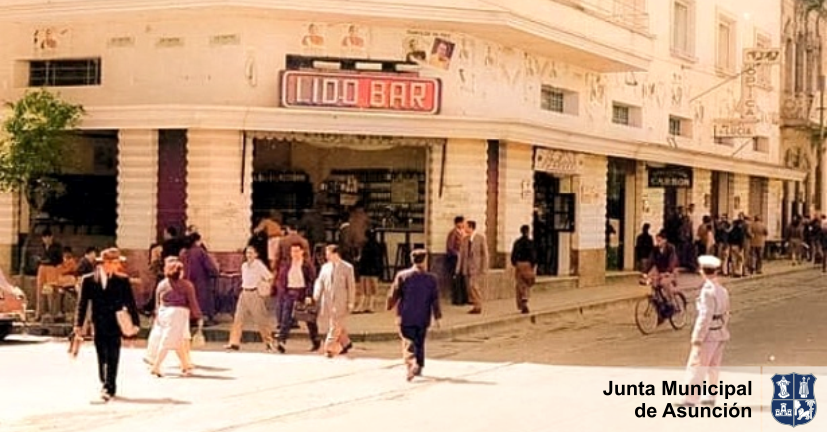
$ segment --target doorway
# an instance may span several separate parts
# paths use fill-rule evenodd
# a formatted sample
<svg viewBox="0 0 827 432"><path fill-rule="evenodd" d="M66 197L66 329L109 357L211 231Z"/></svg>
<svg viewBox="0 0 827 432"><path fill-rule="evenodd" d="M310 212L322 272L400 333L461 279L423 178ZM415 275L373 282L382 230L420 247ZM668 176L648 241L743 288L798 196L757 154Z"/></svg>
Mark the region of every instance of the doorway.
<svg viewBox="0 0 827 432"><path fill-rule="evenodd" d="M554 225L555 207L555 198L560 192L560 180L550 174L542 172L534 172L534 188L535 192L533 220L533 230L538 259L537 274L544 276L554 276L558 275L559 259L559 234Z"/></svg>

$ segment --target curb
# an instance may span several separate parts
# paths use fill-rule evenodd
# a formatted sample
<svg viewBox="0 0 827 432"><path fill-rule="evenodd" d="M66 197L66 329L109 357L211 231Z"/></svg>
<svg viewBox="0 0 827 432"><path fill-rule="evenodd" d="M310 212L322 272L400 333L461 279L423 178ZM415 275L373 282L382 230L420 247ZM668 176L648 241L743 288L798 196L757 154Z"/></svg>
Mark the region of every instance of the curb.
<svg viewBox="0 0 827 432"><path fill-rule="evenodd" d="M429 339L447 340L516 325L535 324L539 321L546 321L552 318L564 321L581 320L587 315L598 312L603 312L631 306L645 296L630 293L612 299L568 307L543 309L523 315L516 312L512 315L498 316L485 321L462 325L457 325L439 329L433 328L429 332ZM799 266L768 274L754 275L747 277L727 280L727 288L734 288L749 282L813 270L814 268ZM29 333L42 336L67 337L71 331L71 326L67 324L38 324L29 326ZM348 335L355 342L378 342L399 341L399 333L392 331L382 331L380 332L356 332ZM207 342L227 342L229 335L229 329L205 328L204 335ZM262 343L259 332L245 330L242 335L242 343ZM303 330L290 333L293 340L306 338L307 333ZM143 327L137 337L144 339L148 337L149 329ZM683 292L694 292L699 288L686 288Z"/></svg>

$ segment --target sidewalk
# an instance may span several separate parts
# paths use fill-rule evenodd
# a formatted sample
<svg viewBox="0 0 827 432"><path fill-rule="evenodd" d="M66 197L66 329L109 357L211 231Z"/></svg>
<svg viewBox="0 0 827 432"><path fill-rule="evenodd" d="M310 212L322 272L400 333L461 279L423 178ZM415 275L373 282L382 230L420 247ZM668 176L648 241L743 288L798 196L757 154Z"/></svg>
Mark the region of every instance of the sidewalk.
<svg viewBox="0 0 827 432"><path fill-rule="evenodd" d="M598 287L532 291L530 302L531 313L525 315L518 313L514 299L496 300L485 302L482 315L469 315L470 306L454 306L447 302L442 302L443 316L441 329L432 328L429 333L430 339L448 339L522 323L531 323L541 318L545 319L552 318L564 320L609 309L628 307L630 312L629 320L633 320L631 308L637 300L649 293L649 288L636 284L621 283ZM348 317L349 335L354 342L397 341L398 335L392 312L378 311L372 314L359 314ZM740 278L721 277L722 283L731 290L736 290L740 284L772 276L816 269L810 265L793 267L788 260L765 262L763 274ZM29 327L30 333L55 336L66 336L71 330L67 324L42 325L36 324ZM228 340L230 324L224 323L203 329L207 341L224 342ZM684 273L678 277L679 289L691 292L700 287L701 277L697 274ZM301 328L291 331L291 339L295 341L307 341L306 329L302 323ZM257 331L244 330L243 343L261 342ZM145 338L149 329L143 328L141 336ZM150 323L146 322L141 327L149 327ZM694 296L689 296L689 302L694 301Z"/></svg>

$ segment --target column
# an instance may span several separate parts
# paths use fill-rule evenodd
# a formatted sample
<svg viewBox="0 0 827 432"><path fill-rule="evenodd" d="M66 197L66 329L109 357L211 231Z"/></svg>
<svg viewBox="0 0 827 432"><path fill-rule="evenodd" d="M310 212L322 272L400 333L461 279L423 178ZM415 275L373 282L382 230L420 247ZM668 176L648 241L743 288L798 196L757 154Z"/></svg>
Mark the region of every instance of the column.
<svg viewBox="0 0 827 432"><path fill-rule="evenodd" d="M119 131L118 151L117 244L126 254L134 256L137 261L145 263L145 256L149 247L156 239L158 144L158 130L142 130L123 130ZM139 257L133 254L144 254Z"/></svg>
<svg viewBox="0 0 827 432"><path fill-rule="evenodd" d="M0 269L8 277L18 272L12 268L14 245L18 244L17 215L17 200L14 193L8 192L2 192L0 195Z"/></svg>
<svg viewBox="0 0 827 432"><path fill-rule="evenodd" d="M230 130L206 130L192 129L188 131L187 196L187 216L188 224L196 226L211 252L233 252L242 250L250 234L252 203L252 140L248 142L246 155L243 154L242 135L240 131Z"/></svg>
<svg viewBox="0 0 827 432"><path fill-rule="evenodd" d="M476 220L478 232L486 232L487 185L486 179L487 153L487 143L483 140L449 139L446 144L445 157L444 178L441 179L443 146L435 146L431 152L430 168L431 189L428 216L431 222L428 237L428 246L435 254L444 254L447 235L453 227L454 216L462 215L468 220ZM440 197L440 187L443 193Z"/></svg>
<svg viewBox="0 0 827 432"><path fill-rule="evenodd" d="M782 207L784 182L776 179L770 179L768 187L769 190L767 204L768 208L766 225L768 230L768 239L780 239L782 236L783 230L781 225L783 208Z"/></svg>
<svg viewBox="0 0 827 432"><path fill-rule="evenodd" d="M662 229L665 209L665 190L662 188L648 188L648 172L646 166L646 162L637 162L636 190L642 191L639 200L636 205L638 209L637 213L635 238L644 223L649 223L651 227L650 232L654 236Z"/></svg>
<svg viewBox="0 0 827 432"><path fill-rule="evenodd" d="M601 285L605 282L606 252L605 244L608 159L603 156L583 155L583 170L581 175L575 177L573 181L573 189L577 195L576 216L576 232L573 238L573 257L577 271L579 287L588 287Z"/></svg>
<svg viewBox="0 0 827 432"><path fill-rule="evenodd" d="M733 203L733 212L730 216L730 219L735 219L741 213L747 214L749 209L749 184L750 180L748 175L738 173L740 174L734 174Z"/></svg>
<svg viewBox="0 0 827 432"><path fill-rule="evenodd" d="M523 225L531 226L533 218L534 192L533 185L533 170L532 166L533 148L529 145L508 142L502 145L500 151L500 159L499 220L497 246L497 251L506 254L508 262L513 243L520 235L519 229Z"/></svg>
<svg viewBox="0 0 827 432"><path fill-rule="evenodd" d="M692 216L692 222L694 231L693 236L696 234L698 226L702 224L703 217L711 214L712 171L708 170L695 168L693 170L693 183L692 194L689 202L695 205L695 210ZM708 194L709 198L707 203L705 199Z"/></svg>

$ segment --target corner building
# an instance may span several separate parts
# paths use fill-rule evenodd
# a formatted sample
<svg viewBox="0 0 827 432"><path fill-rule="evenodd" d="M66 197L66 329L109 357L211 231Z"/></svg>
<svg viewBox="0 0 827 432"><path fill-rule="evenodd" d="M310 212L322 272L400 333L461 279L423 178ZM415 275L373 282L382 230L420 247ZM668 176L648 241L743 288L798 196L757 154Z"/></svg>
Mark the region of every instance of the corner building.
<svg viewBox="0 0 827 432"><path fill-rule="evenodd" d="M192 7L158 0L45 2L22 0L0 8L0 97L12 101L30 87L48 86L89 110L70 171L79 178L106 179L108 186L89 206L109 210L116 222L110 226L88 215L63 215L56 204L42 224L62 223L56 234L80 242L113 242L133 256L137 268L145 264L148 247L167 225L195 225L225 268L233 268L257 216L277 209L287 218L299 218L311 205L320 208L330 241L352 203L363 202L386 247L389 266L403 265L405 251L420 244L433 250L437 269L455 215L476 220L488 238L492 257L487 296L512 296L505 262L522 224L532 225L540 248L540 275L561 278L582 287L602 284L608 275L634 268L634 238L645 221L660 229L667 209L694 204L696 226L703 214L744 212L766 216L772 236L781 236L776 214L783 180L800 181L804 174L778 163L778 67L766 67L761 86L750 86L750 137L713 137L713 121L740 119L742 49L758 46L778 47L780 4L767 0L688 1L600 0L454 1L450 7L435 1L330 1L288 2L205 0ZM25 230L27 213L11 195L0 198L0 263L4 263Z"/></svg>

